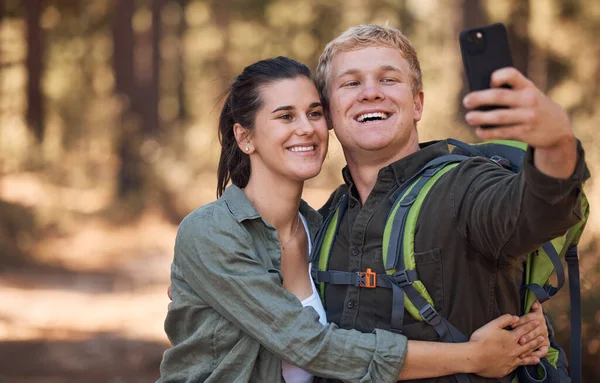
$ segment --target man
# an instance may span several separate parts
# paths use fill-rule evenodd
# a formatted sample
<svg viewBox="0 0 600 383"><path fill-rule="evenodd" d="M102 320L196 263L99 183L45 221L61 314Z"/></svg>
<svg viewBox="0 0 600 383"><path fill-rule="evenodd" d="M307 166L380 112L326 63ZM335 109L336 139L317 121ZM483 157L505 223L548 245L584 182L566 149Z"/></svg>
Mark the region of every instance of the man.
<svg viewBox="0 0 600 383"><path fill-rule="evenodd" d="M585 172L583 150L574 135L566 112L548 98L513 67L495 71L491 80L492 89L467 94L463 102L467 110L466 121L471 126L498 125L502 127L490 129L474 128L480 140L509 139L525 142L530 146L521 174L515 175L482 158L465 160L435 183L421 209L414 241L416 268L439 313L467 337L484 323L504 313L518 314L520 310L520 290L523 273L523 256L548 240L562 234L579 219L578 203ZM342 146L347 164L343 171L344 183L335 191L320 212L326 217L337 207L342 196L347 195L347 209L341 220L329 258L328 270L356 273L370 269L379 274L386 274L382 258L382 240L386 219L394 201L393 197L428 161L449 153L446 141L419 144L417 125L423 114L424 102L420 67L416 52L406 37L393 28L365 25L351 28L328 44L320 58L317 70L317 84L332 126ZM377 328L390 329L392 318L392 289L364 288L346 285L327 284L324 295L328 320L346 329L354 328L367 333ZM410 315L404 315L403 333L410 339L439 340L438 334L427 323L414 320ZM487 111L477 111L483 105L508 107ZM454 376L430 380L438 382L454 382ZM541 357L546 356L547 346L535 352ZM476 382L498 381L474 378ZM512 89L502 88L507 83Z"/></svg>

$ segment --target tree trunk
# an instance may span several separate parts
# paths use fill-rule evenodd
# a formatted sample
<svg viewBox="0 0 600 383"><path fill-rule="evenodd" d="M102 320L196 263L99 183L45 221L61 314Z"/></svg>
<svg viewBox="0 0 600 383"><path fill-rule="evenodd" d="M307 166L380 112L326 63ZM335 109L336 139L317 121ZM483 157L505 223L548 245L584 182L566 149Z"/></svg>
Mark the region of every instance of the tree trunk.
<svg viewBox="0 0 600 383"><path fill-rule="evenodd" d="M477 27L482 26L488 23L487 17L481 3L481 0L464 0L463 7L463 25L464 29L473 28Z"/></svg>
<svg viewBox="0 0 600 383"><path fill-rule="evenodd" d="M224 42L220 53L215 62L218 75L219 87L221 92L228 89L230 78L232 74L228 59L227 58L230 47L230 35L229 31L231 19L230 18L232 11L232 5L231 0L210 0L212 14L214 15L214 21L218 28L222 33Z"/></svg>
<svg viewBox="0 0 600 383"><path fill-rule="evenodd" d="M142 159L140 155L140 141L139 116L137 112L139 108L139 103L137 96L134 68L134 33L132 27L132 20L135 9L134 1L117 1L113 16L113 42L114 48L113 61L116 89L123 101L123 108L121 112L121 132L118 142L118 153L121 164L118 176L117 195L122 201L129 194L138 192L142 189L143 183Z"/></svg>
<svg viewBox="0 0 600 383"><path fill-rule="evenodd" d="M508 35L510 47L512 53L514 66L526 76L528 76L530 57L530 43L528 33L529 13L530 9L529 5L529 1L513 0L509 3L511 5L509 18L510 22L507 26Z"/></svg>
<svg viewBox="0 0 600 383"><path fill-rule="evenodd" d="M177 62L179 74L177 94L179 108L178 115L179 121L184 121L187 117L185 90L186 77L185 68L185 59L184 38L187 28L187 24L185 18L185 9L188 3L188 0L179 0L182 12L180 22L177 33L178 37L179 47Z"/></svg>
<svg viewBox="0 0 600 383"><path fill-rule="evenodd" d="M41 90L42 61L43 53L43 45L40 26L40 19L42 4L42 0L27 0L25 4L27 16L27 53L26 66L28 75L27 96L27 110L26 117L28 124L40 144L44 137L44 111L43 98Z"/></svg>
<svg viewBox="0 0 600 383"><path fill-rule="evenodd" d="M161 15L161 10L165 0L152 0L151 10L152 14L151 40L152 52L151 60L152 64L151 73L151 77L146 85L146 104L143 111L144 121L143 131L145 136L159 137L160 131L160 120L159 113L160 91L160 67L161 59L160 44L162 36Z"/></svg>

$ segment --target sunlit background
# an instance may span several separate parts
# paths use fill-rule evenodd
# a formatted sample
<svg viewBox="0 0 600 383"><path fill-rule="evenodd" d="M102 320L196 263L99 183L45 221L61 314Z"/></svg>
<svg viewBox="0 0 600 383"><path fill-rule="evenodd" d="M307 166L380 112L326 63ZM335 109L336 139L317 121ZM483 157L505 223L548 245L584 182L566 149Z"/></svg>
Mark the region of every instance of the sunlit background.
<svg viewBox="0 0 600 383"><path fill-rule="evenodd" d="M169 345L162 327L168 301L169 268L177 225L192 209L215 198L218 152L216 121L220 108L220 99L233 76L255 60L280 55L290 56L313 68L325 44L348 27L362 23L388 24L402 30L417 47L424 75L425 115L419 127L421 141L452 137L471 141L475 138L464 122L460 101L466 90L457 38L460 29L501 21L507 25L516 66L570 113L575 131L583 142L593 178L585 185L593 210L600 205L600 193L596 179L600 153L596 136L600 121L600 2L596 0L407 0L403 1L381 0L89 0L0 0L0 382L147 382L156 380L163 350ZM596 288L600 272L597 241L600 234L600 216L593 213L580 246L584 320L583 352L586 383L600 378L600 294ZM333 137L324 171L306 186L304 197L317 208L341 180L343 153ZM569 348L568 292L564 290L548 306L560 343Z"/></svg>

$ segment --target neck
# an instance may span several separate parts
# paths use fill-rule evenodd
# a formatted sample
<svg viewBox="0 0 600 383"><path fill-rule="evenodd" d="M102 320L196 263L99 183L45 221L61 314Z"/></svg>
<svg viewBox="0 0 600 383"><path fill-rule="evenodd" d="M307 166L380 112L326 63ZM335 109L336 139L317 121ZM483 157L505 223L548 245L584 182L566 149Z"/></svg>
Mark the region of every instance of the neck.
<svg viewBox="0 0 600 383"><path fill-rule="evenodd" d="M264 174L268 172L253 171L247 186L244 188L244 192L257 210L265 220L276 228L279 234L280 240L284 240L291 237L298 224L298 214L303 185L302 181L292 181L288 179L277 178Z"/></svg>
<svg viewBox="0 0 600 383"><path fill-rule="evenodd" d="M361 202L363 206L374 187L380 170L386 166L418 151L419 150L418 135L414 133L410 138L401 148L397 148L393 151L386 150L353 152L344 151L345 158L354 183L360 196Z"/></svg>

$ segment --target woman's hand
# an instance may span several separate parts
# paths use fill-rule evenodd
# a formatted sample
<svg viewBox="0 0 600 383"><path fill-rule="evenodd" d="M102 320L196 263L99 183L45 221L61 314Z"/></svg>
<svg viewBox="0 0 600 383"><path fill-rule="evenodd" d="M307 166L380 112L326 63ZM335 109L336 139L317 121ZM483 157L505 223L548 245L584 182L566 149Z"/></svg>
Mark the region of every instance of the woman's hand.
<svg viewBox="0 0 600 383"><path fill-rule="evenodd" d="M542 323L538 320L530 320L512 330L505 329L519 323L520 317L505 314L482 327L473 333L469 341L473 348L474 373L483 377L498 378L508 375L516 368L522 365L533 365L541 363L539 357L530 354L544 343L544 336L530 336ZM527 334L525 344L520 344L519 340Z"/></svg>
<svg viewBox="0 0 600 383"><path fill-rule="evenodd" d="M538 349L528 354L521 356L524 357L531 355L542 359L547 355L550 344L549 337L549 333L541 304L537 301L535 301L532 306L531 311L527 314L520 317L518 322L512 326L513 330L531 321L536 321L540 323L540 325L530 332L524 335L520 338L519 343L523 345L540 336L544 336L544 342Z"/></svg>

